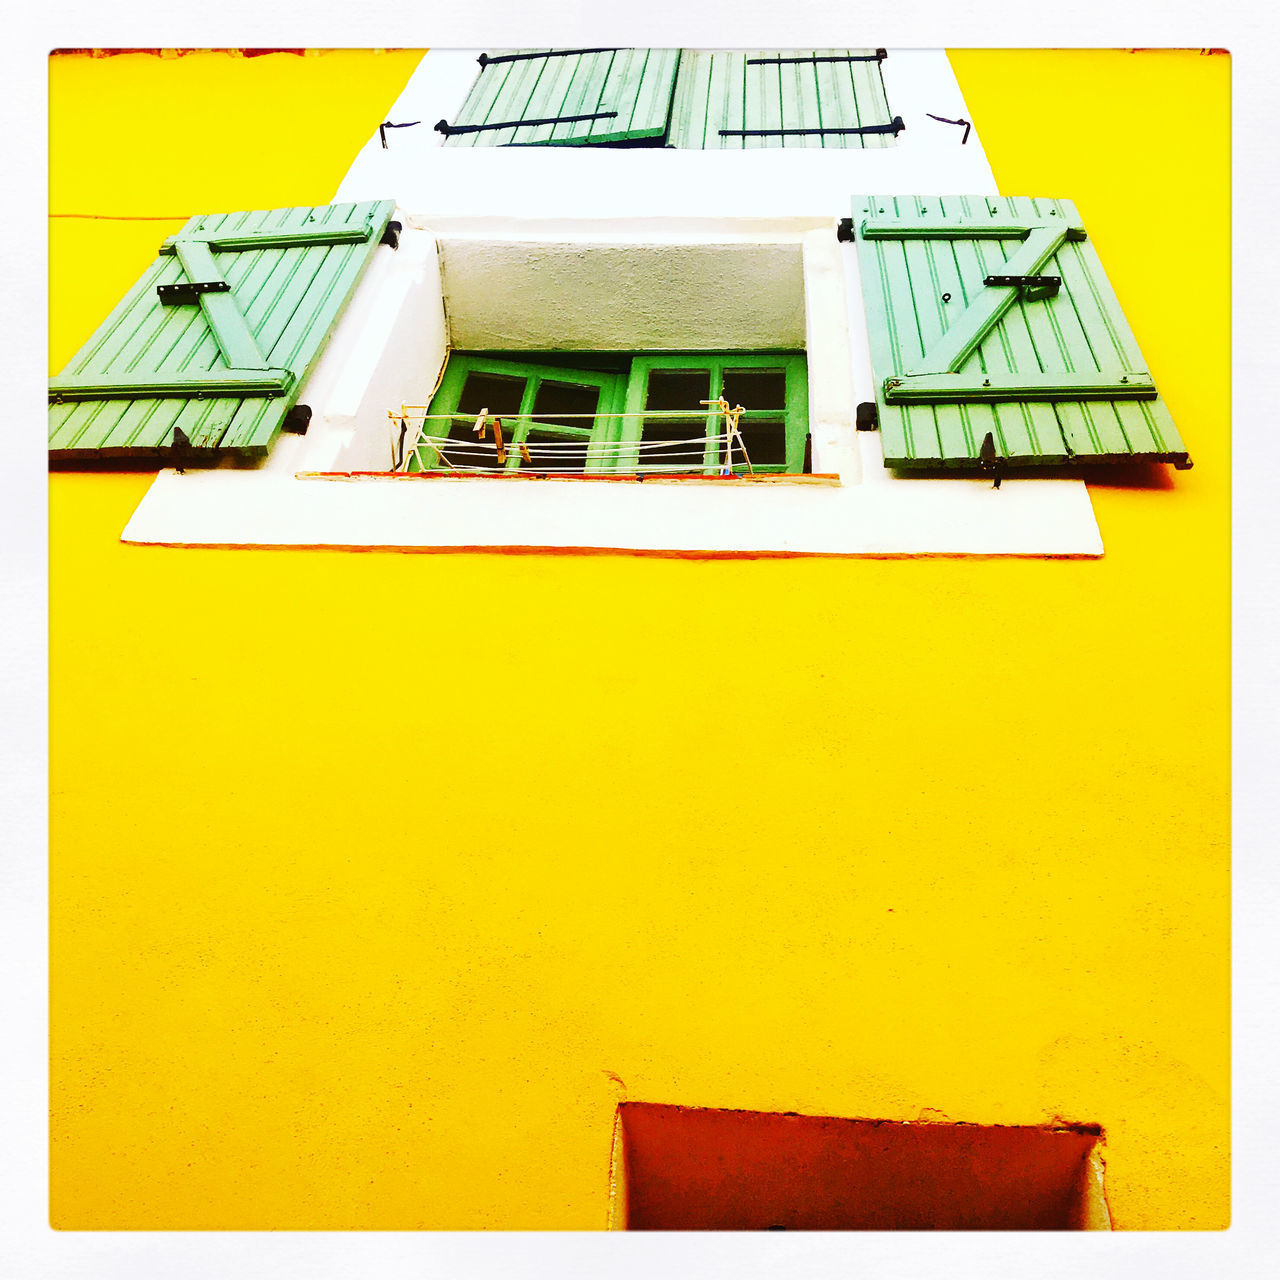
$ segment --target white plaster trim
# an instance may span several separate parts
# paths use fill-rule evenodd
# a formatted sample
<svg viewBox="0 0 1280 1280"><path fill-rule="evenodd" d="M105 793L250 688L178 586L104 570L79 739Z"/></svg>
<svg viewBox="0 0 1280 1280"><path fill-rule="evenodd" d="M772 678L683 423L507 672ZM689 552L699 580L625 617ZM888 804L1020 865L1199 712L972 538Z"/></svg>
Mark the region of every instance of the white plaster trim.
<svg viewBox="0 0 1280 1280"><path fill-rule="evenodd" d="M1102 550L1085 487L1077 481L1007 480L998 492L984 479L901 480L880 471L877 439L863 435L857 442L865 471L878 475L877 482L836 488L772 485L758 488L576 482L509 482L483 479L334 481L299 479L273 472L162 472L123 533L125 542L191 545L447 548L484 547L597 548L675 553L809 553L842 555L1003 554L1097 556Z"/></svg>

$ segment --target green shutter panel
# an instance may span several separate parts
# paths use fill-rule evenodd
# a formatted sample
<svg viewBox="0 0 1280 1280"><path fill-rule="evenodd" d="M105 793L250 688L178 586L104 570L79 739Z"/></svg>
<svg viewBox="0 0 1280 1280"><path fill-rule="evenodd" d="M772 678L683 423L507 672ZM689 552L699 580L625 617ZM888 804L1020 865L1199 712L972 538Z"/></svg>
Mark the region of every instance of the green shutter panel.
<svg viewBox="0 0 1280 1280"><path fill-rule="evenodd" d="M903 121L890 115L881 72L882 50L684 51L681 60L669 139L673 146L698 149L744 149L766 147L878 148L892 145Z"/></svg>
<svg viewBox="0 0 1280 1280"><path fill-rule="evenodd" d="M579 49L575 50L521 50L481 54L481 71L455 121L440 120L435 127L454 146L660 144L665 136L681 51L672 49Z"/></svg>
<svg viewBox="0 0 1280 1280"><path fill-rule="evenodd" d="M885 463L895 468L975 465L980 462L1026 465L1147 458L1189 468L1189 456L1157 389L1073 203L1040 197L856 197L852 208Z"/></svg>
<svg viewBox="0 0 1280 1280"><path fill-rule="evenodd" d="M50 380L50 456L60 460L152 455L183 437L212 460L225 453L258 457L268 450L387 227L395 202L386 201L197 216L161 245L158 257L59 376Z"/></svg>

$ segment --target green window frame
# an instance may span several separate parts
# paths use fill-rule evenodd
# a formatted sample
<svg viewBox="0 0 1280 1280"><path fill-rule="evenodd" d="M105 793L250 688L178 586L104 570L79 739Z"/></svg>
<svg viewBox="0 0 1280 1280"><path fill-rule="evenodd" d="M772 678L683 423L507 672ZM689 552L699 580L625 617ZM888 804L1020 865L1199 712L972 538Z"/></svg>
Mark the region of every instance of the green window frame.
<svg viewBox="0 0 1280 1280"><path fill-rule="evenodd" d="M642 354L633 358L627 389L625 412L631 415L620 420L618 440L633 445L645 439L648 421L664 417L660 409L649 410L649 387L654 372L709 374L708 400L718 400L725 392L726 376L738 371L781 371L786 391L783 404L744 409L738 424L744 432L778 423L783 431L785 461L757 463L737 460L736 448L729 453L734 474L800 474L804 472L808 423L807 368L803 353L737 353ZM705 474L716 475L725 464L714 437L722 431L723 418L710 410L705 419L707 441L701 462ZM641 453L637 450L619 455L617 469L634 469ZM729 400L733 408L738 398Z"/></svg>
<svg viewBox="0 0 1280 1280"><path fill-rule="evenodd" d="M715 436L723 435L723 416L696 401L742 392L752 378L781 375L781 403L745 407L738 424L743 439L767 443L771 458L749 463L736 445L730 450L733 474L801 474L805 470L808 427L807 366L803 352L592 353L599 360L616 362L615 370L591 369L574 364L575 353L532 353L529 360L485 353L454 352L428 409L423 436L458 440L460 448L424 443L411 453L409 471L454 469L477 474L526 471L597 475L671 472L721 474L727 465ZM597 390L594 418L574 419L539 410L540 392L546 383ZM650 408L649 391L654 373L691 374L706 377L706 395L692 395L688 406ZM701 453L693 459L676 444L669 455L661 446L646 455L643 444L673 438L659 433L674 421L687 422L703 437ZM512 381L505 402L518 408L470 402L485 395L480 387L465 395L471 375ZM503 421L504 459L498 464L496 440L491 436L478 448L473 422L482 408ZM560 465L560 454L582 459L582 465ZM780 434L780 451L767 435L775 428ZM777 395L778 381L757 383ZM679 463L662 464L663 456L679 456ZM583 451L561 447L581 441Z"/></svg>
<svg viewBox="0 0 1280 1280"><path fill-rule="evenodd" d="M453 423L428 422L424 434L437 437L448 436L466 446L453 452L445 447L424 446L410 461L409 469L468 469L468 459L485 457L484 472L493 470L487 459L487 451L475 447L474 420L482 407L503 421L505 472L515 472L530 465L525 462L526 451L541 444L570 444L577 441L586 446L586 471L602 470L597 446L607 438L612 420L604 415L618 412L626 380L615 373L535 363L468 353L455 353L450 357L445 374L429 408L428 415L455 415ZM594 418L575 422L554 421L558 414L536 415L540 389L547 382L598 391ZM499 405L461 406L468 377L475 374L520 382L518 410L502 412ZM493 451L496 464L497 440L491 437L485 442Z"/></svg>

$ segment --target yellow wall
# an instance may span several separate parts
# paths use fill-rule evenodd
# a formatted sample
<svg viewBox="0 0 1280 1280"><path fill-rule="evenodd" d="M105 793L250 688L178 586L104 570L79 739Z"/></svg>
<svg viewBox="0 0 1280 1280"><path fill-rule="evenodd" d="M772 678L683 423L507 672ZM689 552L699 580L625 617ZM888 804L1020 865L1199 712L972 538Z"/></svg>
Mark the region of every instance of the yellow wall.
<svg viewBox="0 0 1280 1280"><path fill-rule="evenodd" d="M907 1119L927 1113L980 1123L1097 1122L1105 1126L1108 1197L1119 1228L1220 1228L1228 1222L1228 59L1188 53L970 52L952 59L1003 192L1075 198L1197 465L1152 487L1093 487L1107 554L1103 561L927 560L683 561L637 557L184 550L127 547L116 541L148 478L60 473L51 480L52 1222L64 1228L598 1228L604 1225L613 1108L619 1099ZM52 60L52 211L165 215L324 200L411 73L415 54ZM51 370L59 369L177 224L53 220ZM400 656L416 642L424 663L406 677Z"/></svg>

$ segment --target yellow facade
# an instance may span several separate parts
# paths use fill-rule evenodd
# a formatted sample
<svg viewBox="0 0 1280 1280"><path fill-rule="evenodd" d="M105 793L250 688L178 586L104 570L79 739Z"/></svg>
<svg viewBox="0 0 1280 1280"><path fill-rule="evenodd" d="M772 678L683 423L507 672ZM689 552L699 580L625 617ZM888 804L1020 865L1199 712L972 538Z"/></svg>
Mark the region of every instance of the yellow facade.
<svg viewBox="0 0 1280 1280"><path fill-rule="evenodd" d="M1228 1223L1229 60L1185 51L955 53L953 63L1002 192L1074 198L1197 466L1090 488L1107 554L1093 560L660 559L643 556L188 550L124 546L117 539L150 477L65 472L51 477L52 1224L61 1228L603 1228L614 1109L620 1099L854 1117L1103 1125L1108 1205L1118 1229L1220 1229ZM171 221L51 220L51 372L58 370L188 213L325 201L416 65L414 53L333 52L317 56L55 57L51 63L51 211L173 217Z"/></svg>

